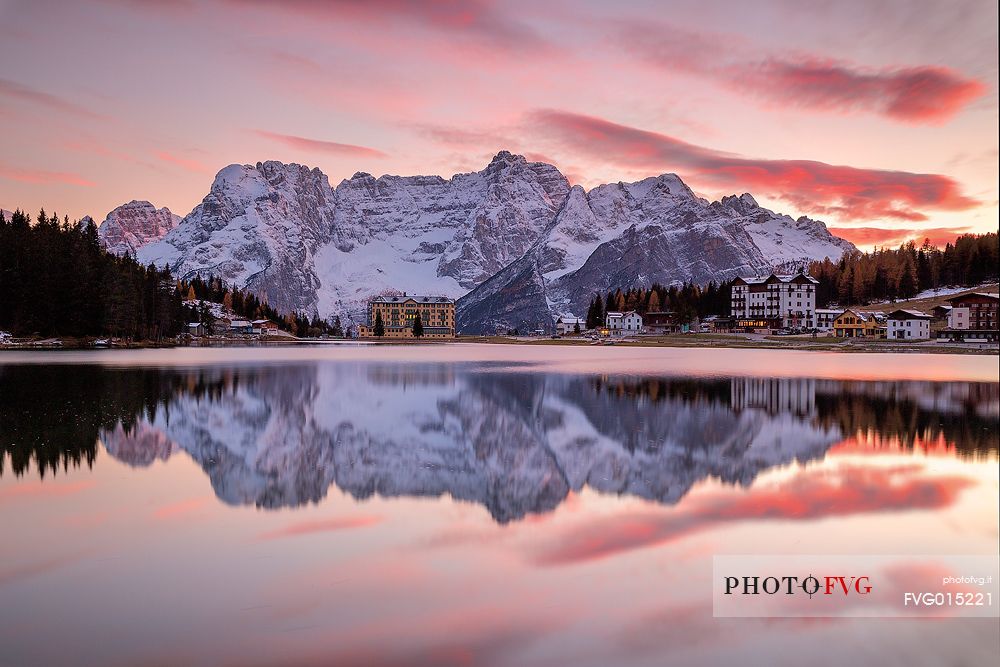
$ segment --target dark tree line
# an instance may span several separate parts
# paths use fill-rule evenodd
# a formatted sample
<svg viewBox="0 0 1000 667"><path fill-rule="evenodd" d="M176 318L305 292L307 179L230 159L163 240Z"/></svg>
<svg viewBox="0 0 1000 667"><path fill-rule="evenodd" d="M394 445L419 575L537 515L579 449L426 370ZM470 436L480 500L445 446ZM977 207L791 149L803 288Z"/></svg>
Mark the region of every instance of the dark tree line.
<svg viewBox="0 0 1000 667"><path fill-rule="evenodd" d="M682 287L675 286L665 287L656 283L648 288L638 288L618 289L603 296L598 294L593 297L588 308L586 323L588 329L594 328L604 323L607 312L620 312L635 311L644 316L652 312L671 312L675 322L679 324L691 323L696 317L702 317L713 314L728 314L730 307L730 282L718 284L713 281L703 287L686 282Z"/></svg>
<svg viewBox="0 0 1000 667"><path fill-rule="evenodd" d="M143 266L132 257L110 254L101 247L95 224L79 225L41 211L34 222L23 211L15 211L9 221L0 213L0 329L16 336L109 336L132 340L164 340L184 331L188 322L212 323L208 307L193 304L195 299L220 303L242 318L271 320L280 327L298 336L345 335L339 316L328 321L298 313L282 314L248 291L237 289L214 277L176 280L167 267Z"/></svg>
<svg viewBox="0 0 1000 667"><path fill-rule="evenodd" d="M973 286L998 279L998 266L1000 262L997 232L979 235L968 234L961 236L941 249L934 246L927 239L920 247L911 241L895 249L879 249L870 253L855 252L847 254L838 262L827 260L811 263L809 273L820 281L817 291L817 307L824 307L835 302L842 306L861 305L873 302L911 298L921 291L950 286Z"/></svg>
<svg viewBox="0 0 1000 667"><path fill-rule="evenodd" d="M107 335L130 339L157 340L177 334L190 314L185 307L168 268L145 267L129 257L118 257L103 250L99 244L96 227L92 224L80 226L47 214L42 210L33 225L26 213L16 211L9 222L0 213L0 329L17 335L64 336L86 336Z"/></svg>
<svg viewBox="0 0 1000 667"><path fill-rule="evenodd" d="M43 477L85 465L91 468L98 454L97 442L102 432L120 426L126 434L131 433L140 419L154 420L160 409L169 413L172 402L183 395L217 401L225 394L236 391L238 377L214 372L149 369L120 369L91 365L0 365L0 402L5 409L0 425L0 474L25 475L33 468Z"/></svg>

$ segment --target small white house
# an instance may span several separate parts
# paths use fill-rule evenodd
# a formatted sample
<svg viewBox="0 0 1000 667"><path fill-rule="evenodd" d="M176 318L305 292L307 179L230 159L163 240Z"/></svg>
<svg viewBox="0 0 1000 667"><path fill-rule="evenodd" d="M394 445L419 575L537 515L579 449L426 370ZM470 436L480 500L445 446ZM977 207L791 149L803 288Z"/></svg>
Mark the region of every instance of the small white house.
<svg viewBox="0 0 1000 667"><path fill-rule="evenodd" d="M610 335L624 336L638 334L643 331L643 320L641 315L634 311L623 312L612 312L607 312L606 319L606 325L609 331Z"/></svg>
<svg viewBox="0 0 1000 667"><path fill-rule="evenodd" d="M930 339L930 324L933 317L920 311L901 309L890 313L887 317L887 339L892 340L923 340Z"/></svg>
<svg viewBox="0 0 1000 667"><path fill-rule="evenodd" d="M257 320L253 320L251 324L252 325L251 332L256 335L267 335L275 333L277 326L269 320L265 319L259 319Z"/></svg>
<svg viewBox="0 0 1000 667"><path fill-rule="evenodd" d="M841 309L816 309L814 312L816 321L815 328L821 331L832 331L834 322L841 313L845 311Z"/></svg>
<svg viewBox="0 0 1000 667"><path fill-rule="evenodd" d="M580 318L561 316L555 321L556 332L560 334L572 334L586 329L586 321Z"/></svg>

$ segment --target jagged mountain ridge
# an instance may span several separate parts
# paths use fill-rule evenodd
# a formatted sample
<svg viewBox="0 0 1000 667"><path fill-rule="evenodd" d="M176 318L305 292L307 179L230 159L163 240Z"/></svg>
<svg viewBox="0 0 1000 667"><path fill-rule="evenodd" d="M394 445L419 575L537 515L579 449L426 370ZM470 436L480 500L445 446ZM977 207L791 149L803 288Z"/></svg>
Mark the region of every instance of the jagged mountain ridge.
<svg viewBox="0 0 1000 667"><path fill-rule="evenodd" d="M676 175L668 174L633 183L603 185L586 192L575 186L543 239L520 259L458 301L458 329L472 333L491 333L496 330L545 328L554 313L583 315L593 295L622 287L728 280L740 275L765 273L775 267L828 257L837 258L855 246L829 233L824 223L803 217L796 220L760 207L750 194L710 203L696 196Z"/></svg>
<svg viewBox="0 0 1000 667"><path fill-rule="evenodd" d="M389 289L460 297L458 326L464 332L491 331L498 327L546 326L556 314L581 314L594 291L654 282L666 284L726 279L742 273L766 271L777 265L839 256L853 245L830 234L822 222L779 215L760 207L749 194L710 202L696 196L677 175L667 174L635 182L602 185L588 191L570 184L556 167L501 150L484 170L444 178L437 176L372 176L361 171L333 188L321 170L277 162L229 166L219 172L206 198L180 223L158 235L138 233L157 226L136 221L137 258L144 263L170 264L181 276L215 274L232 283L253 290L279 309L363 319L367 298Z"/></svg>
<svg viewBox="0 0 1000 667"><path fill-rule="evenodd" d="M139 249L162 238L180 223L181 218L165 207L158 209L148 201L133 200L112 210L98 228L98 235L102 245L110 252L120 255L135 255ZM90 220L88 215L82 220Z"/></svg>

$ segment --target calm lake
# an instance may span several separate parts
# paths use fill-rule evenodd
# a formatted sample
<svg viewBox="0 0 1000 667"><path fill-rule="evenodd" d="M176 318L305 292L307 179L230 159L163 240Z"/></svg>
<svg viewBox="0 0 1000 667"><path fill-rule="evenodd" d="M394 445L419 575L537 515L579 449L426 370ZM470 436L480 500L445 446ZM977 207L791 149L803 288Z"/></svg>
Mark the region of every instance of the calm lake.
<svg viewBox="0 0 1000 667"><path fill-rule="evenodd" d="M996 356L849 354L761 350L516 346L456 344L0 353L0 667L78 666L563 665L992 665L1000 648L997 619L713 618L712 557L718 554L997 554L998 544L998 447L1000 400Z"/></svg>

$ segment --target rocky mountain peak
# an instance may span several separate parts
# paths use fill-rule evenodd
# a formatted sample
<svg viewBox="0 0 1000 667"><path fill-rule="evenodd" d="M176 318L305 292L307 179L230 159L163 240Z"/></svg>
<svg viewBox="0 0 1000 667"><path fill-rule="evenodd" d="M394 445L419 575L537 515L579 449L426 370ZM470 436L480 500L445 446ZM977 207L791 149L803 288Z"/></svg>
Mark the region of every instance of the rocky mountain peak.
<svg viewBox="0 0 1000 667"><path fill-rule="evenodd" d="M741 195L731 195L723 196L718 202L720 206L725 207L744 215L754 214L762 209L750 193L744 193Z"/></svg>
<svg viewBox="0 0 1000 667"><path fill-rule="evenodd" d="M133 200L112 210L98 228L98 235L105 248L116 254L134 254L144 246L162 238L179 224L180 217L172 213L166 207L158 209L146 200Z"/></svg>
<svg viewBox="0 0 1000 667"><path fill-rule="evenodd" d="M525 163L527 159L523 156L506 150L500 150L493 158L490 163L489 166L500 164L508 165L516 163Z"/></svg>

